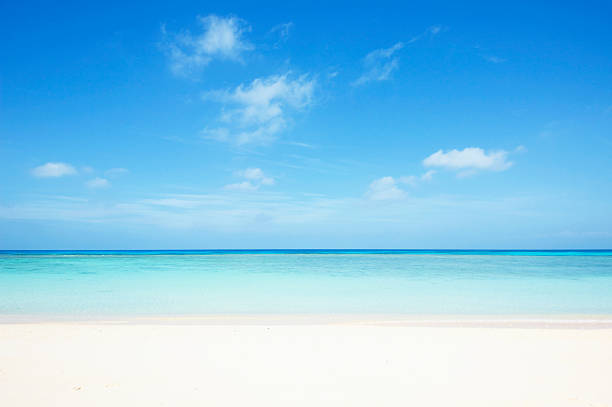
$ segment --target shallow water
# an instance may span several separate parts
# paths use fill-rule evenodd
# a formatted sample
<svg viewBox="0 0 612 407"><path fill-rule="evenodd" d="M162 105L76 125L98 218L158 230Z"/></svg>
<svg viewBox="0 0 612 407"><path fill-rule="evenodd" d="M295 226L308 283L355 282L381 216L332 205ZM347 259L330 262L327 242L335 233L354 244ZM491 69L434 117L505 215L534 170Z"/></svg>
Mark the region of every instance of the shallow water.
<svg viewBox="0 0 612 407"><path fill-rule="evenodd" d="M348 251L279 250L275 251L43 251L32 252L0 251L0 315L106 316L187 315L219 313L285 314L304 313L372 313L508 315L513 314L612 314L612 251L440 251L352 250Z"/></svg>

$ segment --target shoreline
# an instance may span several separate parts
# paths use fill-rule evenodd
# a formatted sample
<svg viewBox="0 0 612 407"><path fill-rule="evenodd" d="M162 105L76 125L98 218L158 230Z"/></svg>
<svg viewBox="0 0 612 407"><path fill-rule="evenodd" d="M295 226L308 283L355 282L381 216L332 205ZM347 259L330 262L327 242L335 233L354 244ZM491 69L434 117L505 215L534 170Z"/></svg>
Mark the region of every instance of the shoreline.
<svg viewBox="0 0 612 407"><path fill-rule="evenodd" d="M255 326L268 325L301 326L318 325L406 327L511 328L556 329L612 329L612 314L559 314L507 315L429 314L215 314L193 315L110 315L100 316L50 315L13 315L0 315L0 327L4 325L44 325L55 324L78 325L189 325L216 326Z"/></svg>

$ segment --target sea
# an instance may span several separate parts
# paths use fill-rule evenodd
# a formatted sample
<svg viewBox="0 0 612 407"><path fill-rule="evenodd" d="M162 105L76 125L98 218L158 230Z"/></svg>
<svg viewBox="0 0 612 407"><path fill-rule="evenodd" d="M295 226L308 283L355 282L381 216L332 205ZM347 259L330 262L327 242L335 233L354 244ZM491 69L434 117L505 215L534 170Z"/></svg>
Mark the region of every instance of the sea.
<svg viewBox="0 0 612 407"><path fill-rule="evenodd" d="M89 318L143 316L185 316L219 314L391 314L426 315L612 315L612 250L517 251L511 250L185 250L129 251L0 251L0 315L46 317Z"/></svg>

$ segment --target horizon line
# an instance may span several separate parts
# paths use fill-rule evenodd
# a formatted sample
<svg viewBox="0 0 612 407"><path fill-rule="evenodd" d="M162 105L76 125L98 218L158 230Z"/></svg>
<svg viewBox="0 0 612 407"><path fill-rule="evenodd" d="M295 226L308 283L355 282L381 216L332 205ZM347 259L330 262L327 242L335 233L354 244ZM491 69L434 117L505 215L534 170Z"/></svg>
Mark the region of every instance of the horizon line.
<svg viewBox="0 0 612 407"><path fill-rule="evenodd" d="M154 249L0 249L0 252L67 252L83 252L130 251L135 252L140 251L144 252L149 251L182 251L186 252L193 251L418 251L487 251L510 252L517 251L540 252L593 251L612 251L612 248L597 248L593 249L577 248L550 249L528 248L502 248L471 248L467 249L451 248L423 248L419 249L413 248L251 248L247 249L243 248L224 248L176 249L164 249L156 248Z"/></svg>

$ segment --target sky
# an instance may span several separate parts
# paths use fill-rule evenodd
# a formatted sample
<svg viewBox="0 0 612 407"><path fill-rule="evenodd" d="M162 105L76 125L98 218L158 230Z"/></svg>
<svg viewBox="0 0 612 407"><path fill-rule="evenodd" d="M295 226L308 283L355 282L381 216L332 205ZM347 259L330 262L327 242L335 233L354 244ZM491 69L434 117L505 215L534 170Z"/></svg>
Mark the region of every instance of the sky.
<svg viewBox="0 0 612 407"><path fill-rule="evenodd" d="M423 248L496 248L515 249L612 248L612 2L426 2L413 4L385 2L194 2L176 0L172 2L2 2L0 16L0 249Z"/></svg>

